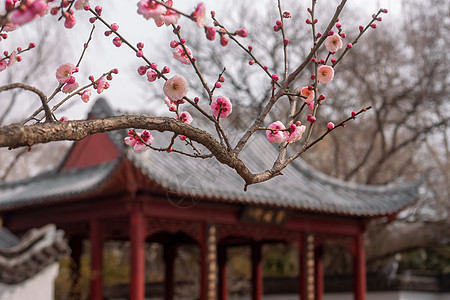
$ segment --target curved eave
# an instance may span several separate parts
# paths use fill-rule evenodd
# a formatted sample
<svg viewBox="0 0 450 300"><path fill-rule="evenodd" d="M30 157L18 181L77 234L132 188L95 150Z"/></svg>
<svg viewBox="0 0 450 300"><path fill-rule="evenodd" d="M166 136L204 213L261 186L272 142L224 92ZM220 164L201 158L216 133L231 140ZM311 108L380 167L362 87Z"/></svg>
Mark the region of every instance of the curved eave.
<svg viewBox="0 0 450 300"><path fill-rule="evenodd" d="M53 171L41 174L22 180L0 184L0 211L6 211L23 207L29 207L46 205L58 202L69 201L76 198L85 197L91 194L97 193L104 188L112 177L112 175L119 165L120 160L90 167L79 169L73 169L61 172Z"/></svg>

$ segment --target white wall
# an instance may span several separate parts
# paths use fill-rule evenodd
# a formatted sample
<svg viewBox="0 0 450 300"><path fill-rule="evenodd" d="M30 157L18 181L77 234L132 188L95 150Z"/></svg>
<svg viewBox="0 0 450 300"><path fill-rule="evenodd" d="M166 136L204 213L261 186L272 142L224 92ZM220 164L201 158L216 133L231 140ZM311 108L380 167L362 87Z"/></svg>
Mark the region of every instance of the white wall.
<svg viewBox="0 0 450 300"><path fill-rule="evenodd" d="M54 299L54 282L59 270L59 263L55 262L47 267L39 273L27 280L19 284L15 285L7 285L0 282L0 300L49 300Z"/></svg>

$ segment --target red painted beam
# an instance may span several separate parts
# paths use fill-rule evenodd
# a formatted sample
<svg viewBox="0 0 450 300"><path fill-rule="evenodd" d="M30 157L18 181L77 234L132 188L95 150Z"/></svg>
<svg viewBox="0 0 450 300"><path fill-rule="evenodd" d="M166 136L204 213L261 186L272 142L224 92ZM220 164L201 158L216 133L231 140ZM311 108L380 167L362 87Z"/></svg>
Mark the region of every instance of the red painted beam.
<svg viewBox="0 0 450 300"><path fill-rule="evenodd" d="M140 203L135 202L133 205L130 220L130 240L131 244L130 263L130 292L129 290L130 300L144 300L145 296L145 220Z"/></svg>
<svg viewBox="0 0 450 300"><path fill-rule="evenodd" d="M298 240L299 258L299 299L302 300L307 300L307 290L306 259L306 245L305 236L303 232L301 232Z"/></svg>

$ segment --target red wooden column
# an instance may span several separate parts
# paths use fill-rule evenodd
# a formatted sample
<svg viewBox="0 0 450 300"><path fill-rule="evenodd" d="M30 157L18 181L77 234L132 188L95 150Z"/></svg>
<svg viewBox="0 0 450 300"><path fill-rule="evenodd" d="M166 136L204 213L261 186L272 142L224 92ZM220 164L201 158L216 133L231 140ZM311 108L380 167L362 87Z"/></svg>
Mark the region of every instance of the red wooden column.
<svg viewBox="0 0 450 300"><path fill-rule="evenodd" d="M323 261L323 247L319 245L319 246L316 247L315 252L314 259L314 263L315 289L314 287L315 295L315 300L321 300L323 299L324 287L324 282Z"/></svg>
<svg viewBox="0 0 450 300"><path fill-rule="evenodd" d="M227 270L226 265L227 261L226 246L224 245L218 245L218 299L221 300L227 300L227 294L228 296L227 289Z"/></svg>
<svg viewBox="0 0 450 300"><path fill-rule="evenodd" d="M90 290L90 300L103 300L102 262L103 257L102 256L103 237L102 230L102 225L98 219L92 219L90 222L90 231L91 253L91 267Z"/></svg>
<svg viewBox="0 0 450 300"><path fill-rule="evenodd" d="M305 237L304 233L300 233L298 241L299 257L299 292L300 300L307 300L307 269L306 260L307 262L306 255L306 246Z"/></svg>
<svg viewBox="0 0 450 300"><path fill-rule="evenodd" d="M354 245L353 249L354 261L354 300L366 300L366 277L365 252L363 234L362 229L354 238Z"/></svg>
<svg viewBox="0 0 450 300"><path fill-rule="evenodd" d="M175 245L171 243L168 243L164 245L164 249L165 271L165 280L164 278L165 288L164 299L167 300L173 300L174 298L174 265L176 254L176 249L177 251L176 245Z"/></svg>
<svg viewBox="0 0 450 300"><path fill-rule="evenodd" d="M262 265L261 261L262 261L261 249L262 247L261 243L254 242L251 246L252 271L252 300L261 300L263 295L263 282Z"/></svg>
<svg viewBox="0 0 450 300"><path fill-rule="evenodd" d="M71 261L70 272L71 284L69 294L69 300L79 300L81 297L80 276L81 277L80 271L80 267L81 257L83 250L83 237L74 237L69 237L69 246L71 250L71 255L70 253Z"/></svg>
<svg viewBox="0 0 450 300"><path fill-rule="evenodd" d="M200 246L200 253L201 257L200 262L201 266L200 267L200 300L207 300L207 281L208 283L207 277L208 273L207 258L208 249L207 248L207 227L206 223L202 223L200 226L199 238Z"/></svg>
<svg viewBox="0 0 450 300"><path fill-rule="evenodd" d="M129 288L130 300L144 300L145 294L145 234L146 230L145 225L145 219L141 205L137 202L133 202L130 219L130 240L131 244L130 263L130 284Z"/></svg>

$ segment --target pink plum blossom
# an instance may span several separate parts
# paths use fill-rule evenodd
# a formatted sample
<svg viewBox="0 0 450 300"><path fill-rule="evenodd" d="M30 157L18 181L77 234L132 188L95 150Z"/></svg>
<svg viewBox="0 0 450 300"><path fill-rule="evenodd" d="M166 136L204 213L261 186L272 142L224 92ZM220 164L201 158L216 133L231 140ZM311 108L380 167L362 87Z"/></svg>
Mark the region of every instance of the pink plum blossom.
<svg viewBox="0 0 450 300"><path fill-rule="evenodd" d="M70 63L66 63L57 68L56 75L57 80L61 83L65 83L70 79L72 75L76 70L75 66L74 65Z"/></svg>
<svg viewBox="0 0 450 300"><path fill-rule="evenodd" d="M305 131L306 130L306 126L302 125L298 126L295 124L291 124L289 128L289 132L288 136L286 140L289 144L290 143L297 141L301 139L302 135Z"/></svg>
<svg viewBox="0 0 450 300"><path fill-rule="evenodd" d="M307 102L308 109L312 111L313 111L314 107L314 101L310 100L312 101Z"/></svg>
<svg viewBox="0 0 450 300"><path fill-rule="evenodd" d="M185 77L184 77L180 75L176 75L171 78L165 82L163 89L165 95L171 99L174 100L179 100L183 98L187 94L188 90L188 83Z"/></svg>
<svg viewBox="0 0 450 300"><path fill-rule="evenodd" d="M333 53L342 48L342 42L341 38L338 33L334 33L333 35L329 36L326 38L324 43L326 48L328 51Z"/></svg>
<svg viewBox="0 0 450 300"><path fill-rule="evenodd" d="M217 96L211 103L211 107L213 114L215 117L219 116L220 118L224 118L228 116L232 111L232 105L230 100L226 97L222 96ZM219 115L220 112L220 117Z"/></svg>
<svg viewBox="0 0 450 300"><path fill-rule="evenodd" d="M136 132L132 129L130 129L128 133L129 136L124 138L125 143L130 146L134 148L134 150L138 152L142 152L148 149L148 148L142 141L146 142L145 143L150 145L154 140L149 131L145 130L141 133Z"/></svg>
<svg viewBox="0 0 450 300"><path fill-rule="evenodd" d="M205 19L205 5L202 1L202 3L199 3L195 11L192 15L194 16L196 21L199 28L201 28L205 26L204 17Z"/></svg>
<svg viewBox="0 0 450 300"><path fill-rule="evenodd" d="M309 87L303 87L301 90L300 95L304 97L300 98L305 102L307 103L312 101L314 98L314 91L309 89L307 88ZM302 98L305 97L307 98Z"/></svg>
<svg viewBox="0 0 450 300"><path fill-rule="evenodd" d="M192 59L192 52L187 46L183 46L186 48L187 54L186 53L182 45L178 45L174 50L173 53L173 57L182 63L187 65L191 64L190 59L189 61L188 54Z"/></svg>
<svg viewBox="0 0 450 300"><path fill-rule="evenodd" d="M179 114L179 118L178 119L183 122L189 124L193 121L193 119L191 115L187 112L183 112Z"/></svg>
<svg viewBox="0 0 450 300"><path fill-rule="evenodd" d="M67 28L69 29L74 27L76 23L76 19L72 14L68 14L66 15L65 16L65 20L64 24L65 28Z"/></svg>
<svg viewBox="0 0 450 300"><path fill-rule="evenodd" d="M321 65L320 67L319 65L317 72L318 70L317 78L319 82L324 84L329 82L333 79L334 75L334 70L331 66L325 65Z"/></svg>
<svg viewBox="0 0 450 300"><path fill-rule="evenodd" d="M165 7L153 1L146 0L142 0L137 4L138 8L137 13L143 15L144 18L148 20L150 18L152 18L156 20L161 18L161 17L167 10Z"/></svg>
<svg viewBox="0 0 450 300"><path fill-rule="evenodd" d="M30 21L39 16L45 15L50 5L43 1L39 0L35 0L33 1L26 1L24 5L21 6L21 8L14 11L11 16L11 21L13 25L22 25Z"/></svg>
<svg viewBox="0 0 450 300"><path fill-rule="evenodd" d="M154 81L158 78L158 73L153 70L149 70L147 73L147 77L149 82L153 82Z"/></svg>
<svg viewBox="0 0 450 300"><path fill-rule="evenodd" d="M9 67L13 65L14 65L15 62L18 61L17 55L17 51L15 50L10 54L9 58L9 62L8 60L7 66Z"/></svg>
<svg viewBox="0 0 450 300"><path fill-rule="evenodd" d="M7 65L7 64L6 60L1 60L0 63L0 71L2 71L6 69Z"/></svg>
<svg viewBox="0 0 450 300"><path fill-rule="evenodd" d="M279 129L277 130L266 130L266 134L267 138L270 143L280 143L285 142L288 136L288 132L286 131L281 131L285 129L286 129L284 125L281 121L276 121L268 126L268 128L273 129Z"/></svg>
<svg viewBox="0 0 450 300"><path fill-rule="evenodd" d="M81 98L86 104L90 99L91 93L91 89L88 89L82 92L84 93L81 94Z"/></svg>
<svg viewBox="0 0 450 300"><path fill-rule="evenodd" d="M99 94L103 92L107 85L107 81L105 77L103 75L97 82L97 93Z"/></svg>
<svg viewBox="0 0 450 300"><path fill-rule="evenodd" d="M164 101L166 105L169 109L171 111L176 111L176 105L175 101L171 100L170 98L166 96L164 100Z"/></svg>
<svg viewBox="0 0 450 300"><path fill-rule="evenodd" d="M77 0L74 5L74 6L76 10L80 10L85 9L83 8L87 5L89 5L89 0Z"/></svg>
<svg viewBox="0 0 450 300"><path fill-rule="evenodd" d="M166 26L173 25L171 24L175 25L178 21L180 17L180 14L173 10L169 9L166 13L162 15L162 20L165 25L166 23ZM156 18L155 21L156 23Z"/></svg>
<svg viewBox="0 0 450 300"><path fill-rule="evenodd" d="M63 86L62 91L62 92L67 94L72 92L76 90L79 86L79 85L78 81L77 83L74 77L72 76L67 83Z"/></svg>
<svg viewBox="0 0 450 300"><path fill-rule="evenodd" d="M333 122L328 122L327 125L327 129L330 130L334 129L335 126Z"/></svg>

